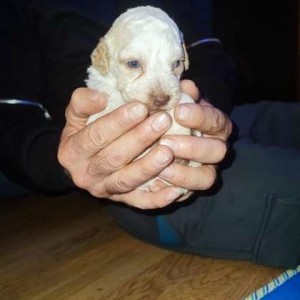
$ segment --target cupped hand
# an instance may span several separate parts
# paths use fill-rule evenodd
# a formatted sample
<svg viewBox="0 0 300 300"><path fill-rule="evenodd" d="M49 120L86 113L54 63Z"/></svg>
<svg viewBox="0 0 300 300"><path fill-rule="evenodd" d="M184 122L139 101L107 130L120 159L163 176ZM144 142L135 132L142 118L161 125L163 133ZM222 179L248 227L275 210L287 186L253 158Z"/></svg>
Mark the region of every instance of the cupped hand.
<svg viewBox="0 0 300 300"><path fill-rule="evenodd" d="M207 190L212 186L216 178L216 165L223 160L227 150L226 142L232 130L232 124L228 116L216 108L206 101L202 100L198 103L192 104L181 104L175 110L175 120L183 126L201 131L202 137L175 135L166 136L161 139L160 144L169 147L173 152L175 157L199 162L203 165L196 168L173 163L161 172L159 177L176 186L182 187L189 190ZM182 87L184 91L195 99L200 98L198 90L192 81L186 80L182 82ZM181 200L187 198L182 196Z"/></svg>
<svg viewBox="0 0 300 300"><path fill-rule="evenodd" d="M87 125L89 116L105 109L107 101L104 95L86 88L79 88L73 94L70 102L66 110L66 124L62 134L58 152L58 160L70 175L75 185L90 192L94 196L123 202L129 205L145 209L164 207L179 197L180 191L174 187L168 187L152 192L146 192L136 188L156 176L172 162L174 158L173 153L169 147L162 145L154 146L149 153L141 158L135 159L156 141L167 131L171 124L170 116L166 113L161 112L148 117L148 109L144 104L137 102L132 102L125 105Z"/></svg>

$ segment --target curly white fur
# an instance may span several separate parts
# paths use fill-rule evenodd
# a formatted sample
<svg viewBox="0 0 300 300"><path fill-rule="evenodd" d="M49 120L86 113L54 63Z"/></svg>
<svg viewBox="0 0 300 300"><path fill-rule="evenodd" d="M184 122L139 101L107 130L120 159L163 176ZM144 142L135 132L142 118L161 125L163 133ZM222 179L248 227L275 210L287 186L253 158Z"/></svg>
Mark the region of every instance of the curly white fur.
<svg viewBox="0 0 300 300"><path fill-rule="evenodd" d="M92 64L88 69L88 78L86 82L88 87L104 92L108 95L108 105L104 111L91 116L88 121L89 123L106 114L129 101L140 101L148 105L151 113L161 110L168 111L173 118L173 110L178 103L194 103L193 99L181 91L180 84L180 77L183 71L188 68L189 63L183 40L182 35L174 21L161 9L148 6L143 6L130 9L118 17L106 35L100 41L91 56ZM172 126L167 134L173 133L191 135L191 130L176 123L173 119ZM152 181L142 186L143 189L148 189ZM190 161L190 165L196 164Z"/></svg>

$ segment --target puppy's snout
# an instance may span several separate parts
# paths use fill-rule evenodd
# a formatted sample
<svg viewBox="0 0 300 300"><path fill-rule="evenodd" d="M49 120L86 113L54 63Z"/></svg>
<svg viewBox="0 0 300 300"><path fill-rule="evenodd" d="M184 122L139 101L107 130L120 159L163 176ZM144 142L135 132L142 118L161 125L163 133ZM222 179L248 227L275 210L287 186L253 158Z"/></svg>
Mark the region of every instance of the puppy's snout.
<svg viewBox="0 0 300 300"><path fill-rule="evenodd" d="M170 99L170 95L162 94L155 94L151 95L151 100L154 105L158 107L166 105L169 101Z"/></svg>

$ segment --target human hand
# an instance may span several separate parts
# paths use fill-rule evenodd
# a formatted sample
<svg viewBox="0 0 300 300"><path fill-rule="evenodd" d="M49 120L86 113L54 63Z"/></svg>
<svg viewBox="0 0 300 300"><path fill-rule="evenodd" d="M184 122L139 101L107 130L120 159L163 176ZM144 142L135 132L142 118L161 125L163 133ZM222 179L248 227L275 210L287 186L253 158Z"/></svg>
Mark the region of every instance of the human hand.
<svg viewBox="0 0 300 300"><path fill-rule="evenodd" d="M169 135L162 138L159 144L169 147L173 152L175 157L200 162L202 166L195 168L174 163L170 165L160 173L159 177L176 186L182 187L189 190L207 190L212 186L216 178L216 164L222 161L227 151L226 142L232 130L232 124L229 118L219 110L202 99L199 104L181 104L175 110L175 118L177 122L186 127L199 130L202 134L201 137L177 135ZM186 80L182 82L182 87L184 91L195 99L200 98L198 90L192 81ZM180 198L181 201L185 199L191 194L188 194Z"/></svg>
<svg viewBox="0 0 300 300"><path fill-rule="evenodd" d="M87 125L87 120L89 116L105 109L106 103L105 96L86 88L80 88L75 91L66 110L66 124L62 134L58 152L58 158L60 163L69 173L75 185L88 191L94 196L122 202L144 209L164 207L180 196L179 188L172 187L166 187L158 191L146 192L136 188L157 175L173 161L173 152L167 147L163 145L158 145L152 148L150 152L138 160L134 160L165 133L171 125L171 119L169 115L163 112L148 116L148 109L144 104L137 102L132 102L125 105Z"/></svg>

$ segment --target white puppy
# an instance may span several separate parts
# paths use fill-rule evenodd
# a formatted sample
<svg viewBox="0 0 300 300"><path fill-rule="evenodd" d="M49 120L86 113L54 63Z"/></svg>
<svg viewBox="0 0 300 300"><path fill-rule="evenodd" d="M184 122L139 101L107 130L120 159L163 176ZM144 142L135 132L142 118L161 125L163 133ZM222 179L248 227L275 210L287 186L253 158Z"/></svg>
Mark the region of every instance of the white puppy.
<svg viewBox="0 0 300 300"><path fill-rule="evenodd" d="M160 110L169 112L173 119L172 126L166 134L181 134L192 135L191 129L180 126L174 121L173 114L175 106L179 103L194 103L193 99L181 91L180 82L180 77L184 69L188 69L189 63L183 40L182 35L174 21L163 10L149 6L131 8L118 17L106 35L100 41L91 56L92 64L88 69L87 87L104 92L108 95L108 104L105 110L90 117L88 123L110 112L129 101L141 101L148 106L150 114ZM153 180L140 187L145 190L149 190ZM189 165L200 165L190 161ZM182 189L183 194L187 191Z"/></svg>

